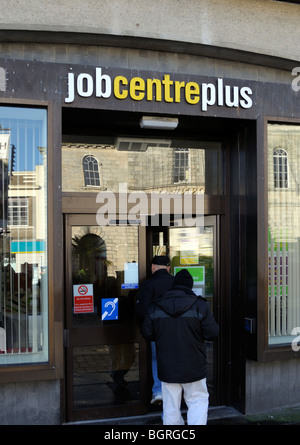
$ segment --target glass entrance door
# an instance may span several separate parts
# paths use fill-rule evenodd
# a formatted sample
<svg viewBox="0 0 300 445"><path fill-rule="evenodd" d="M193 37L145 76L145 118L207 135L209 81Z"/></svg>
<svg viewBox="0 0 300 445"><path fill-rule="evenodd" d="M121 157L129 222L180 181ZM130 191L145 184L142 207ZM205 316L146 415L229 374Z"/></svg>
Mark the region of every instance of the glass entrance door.
<svg viewBox="0 0 300 445"><path fill-rule="evenodd" d="M144 411L144 392L146 376L143 369L145 350L145 344L135 323L135 305L139 279L139 227L130 225L101 227L97 225L95 215L66 215L66 326L65 339L67 355L66 377L67 385L67 405L68 421L139 414Z"/></svg>
<svg viewBox="0 0 300 445"><path fill-rule="evenodd" d="M219 286L218 279L219 274L218 259L218 228L216 216L205 216L203 227L152 227L149 231L150 250L152 255L163 255L167 254L170 258L171 264L170 274L175 275L182 268L188 269L194 280L194 284L193 291L207 300L213 314L218 322L219 293L218 290ZM220 370L218 364L219 347L217 339L213 342L206 342L207 364L207 383L210 395L210 405L215 405L219 403L218 386Z"/></svg>

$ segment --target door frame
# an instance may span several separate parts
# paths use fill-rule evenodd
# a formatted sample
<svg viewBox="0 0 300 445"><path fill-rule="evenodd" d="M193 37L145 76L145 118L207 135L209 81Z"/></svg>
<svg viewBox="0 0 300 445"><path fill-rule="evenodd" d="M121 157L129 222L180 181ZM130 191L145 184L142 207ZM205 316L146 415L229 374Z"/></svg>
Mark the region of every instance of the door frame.
<svg viewBox="0 0 300 445"><path fill-rule="evenodd" d="M218 302L214 312L221 328L218 342L215 353L219 365L215 370L215 381L218 397L213 405L230 405L232 388L230 368L230 357L231 351L228 347L230 339L230 301L229 288L230 274L229 253L230 249L229 242L229 208L227 196L213 196L204 195L204 216L215 220L216 257L218 261L214 278L218 291ZM81 193L64 192L62 198L62 209L64 216L64 249L65 257L64 261L65 273L65 293L67 289L67 281L71 279L67 274L68 269L70 275L70 256L67 252L66 242L70 220L74 221L78 218L84 217L86 221L92 221L91 225L97 225L96 216L98 209L95 193L89 192ZM146 226L140 225L139 230L139 278L141 283L147 276L147 270L152 252L145 248L149 242L149 233ZM151 370L149 366L149 356L146 342L141 338L140 367L143 366L143 377L142 384L148 389L151 376ZM65 407L66 421L73 421L69 413L67 396L68 392L67 381L68 367L65 353L64 399L62 402ZM149 413L149 400L145 398L141 410L138 414ZM66 305L64 301L65 321L64 344L68 343L68 337L66 315ZM85 420L84 416L77 415L75 420ZM132 414L127 411L119 416ZM111 413L111 417L115 417L115 413ZM67 346L64 351L67 352Z"/></svg>

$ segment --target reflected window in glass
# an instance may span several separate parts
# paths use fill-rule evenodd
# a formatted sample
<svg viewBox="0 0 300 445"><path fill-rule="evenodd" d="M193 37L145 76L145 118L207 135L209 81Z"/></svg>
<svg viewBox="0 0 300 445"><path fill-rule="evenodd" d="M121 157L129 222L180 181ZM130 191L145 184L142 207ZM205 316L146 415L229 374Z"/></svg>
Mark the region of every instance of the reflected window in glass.
<svg viewBox="0 0 300 445"><path fill-rule="evenodd" d="M105 191L119 193L120 184L125 184L129 193L138 190L146 193L159 192L176 193L185 192L198 193L212 195L225 195L224 180L224 155L222 144L218 142L181 141L163 140L151 141L136 138L126 142L112 142L110 138L105 138L112 143L101 143L101 137L98 143L64 143L62 147L62 187L64 192L90 192L92 187L98 187Z"/></svg>
<svg viewBox="0 0 300 445"><path fill-rule="evenodd" d="M97 159L94 157L89 155L84 157L83 162L84 180L85 186L100 186L99 166L98 163Z"/></svg>
<svg viewBox="0 0 300 445"><path fill-rule="evenodd" d="M288 158L287 151L281 148L276 148L273 153L274 165L274 184L275 188L288 188Z"/></svg>
<svg viewBox="0 0 300 445"><path fill-rule="evenodd" d="M28 217L28 198L8 198L8 225L11 226L28 226L29 222Z"/></svg>
<svg viewBox="0 0 300 445"><path fill-rule="evenodd" d="M188 182L189 178L189 149L187 148L178 148L174 149L174 183L184 182Z"/></svg>

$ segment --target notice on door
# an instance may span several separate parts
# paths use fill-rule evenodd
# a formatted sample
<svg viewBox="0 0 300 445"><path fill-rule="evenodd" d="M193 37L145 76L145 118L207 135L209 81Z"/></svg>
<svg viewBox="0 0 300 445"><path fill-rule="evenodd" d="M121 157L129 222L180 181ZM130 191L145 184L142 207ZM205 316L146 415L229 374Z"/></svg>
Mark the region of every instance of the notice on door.
<svg viewBox="0 0 300 445"><path fill-rule="evenodd" d="M94 311L93 292L93 284L81 284L79 285L73 285L74 305L74 314L87 313L93 313Z"/></svg>
<svg viewBox="0 0 300 445"><path fill-rule="evenodd" d="M118 320L118 298L108 298L106 299L102 299L102 320L108 321L109 320Z"/></svg>
<svg viewBox="0 0 300 445"><path fill-rule="evenodd" d="M125 263L124 268L124 282L121 286L122 289L137 289L138 287L138 265L135 261L131 263Z"/></svg>

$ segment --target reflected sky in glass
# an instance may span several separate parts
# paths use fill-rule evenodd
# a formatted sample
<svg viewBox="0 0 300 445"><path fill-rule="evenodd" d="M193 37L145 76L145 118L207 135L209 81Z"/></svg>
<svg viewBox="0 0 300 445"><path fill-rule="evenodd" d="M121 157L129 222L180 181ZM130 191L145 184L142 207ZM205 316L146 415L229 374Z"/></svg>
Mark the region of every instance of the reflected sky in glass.
<svg viewBox="0 0 300 445"><path fill-rule="evenodd" d="M7 129L11 131L10 146L14 145L16 149L15 154L14 171L34 171L36 165L42 165L44 162L44 156L43 152L47 145L47 112L45 109L27 108L14 108L2 106L0 108L0 122L1 130ZM9 155L9 171L11 167L11 152Z"/></svg>

